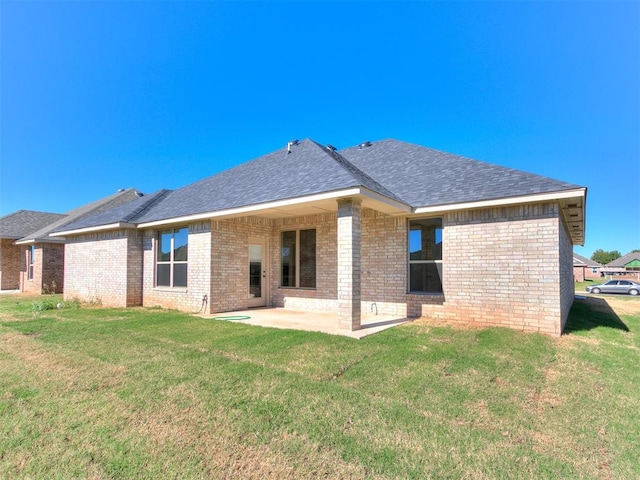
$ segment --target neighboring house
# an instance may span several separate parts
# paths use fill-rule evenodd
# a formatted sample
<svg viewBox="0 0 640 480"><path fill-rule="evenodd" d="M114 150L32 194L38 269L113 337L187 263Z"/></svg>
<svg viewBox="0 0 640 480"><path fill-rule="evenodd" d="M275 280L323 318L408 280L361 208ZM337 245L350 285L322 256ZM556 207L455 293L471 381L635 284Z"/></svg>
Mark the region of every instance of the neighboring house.
<svg viewBox="0 0 640 480"><path fill-rule="evenodd" d="M369 142L339 151L308 139L174 191L163 190L107 212L70 223L52 234L66 237L65 272L65 297L98 300L112 306L158 306L193 311L220 312L263 306L282 307L295 311L336 312L341 328L359 329L362 313L372 311L402 317L426 317L488 325L496 325L557 335L561 334L574 298L573 245L583 244L586 188L571 184L395 140Z"/></svg>
<svg viewBox="0 0 640 480"><path fill-rule="evenodd" d="M20 282L21 260L21 247L15 244L15 242L29 233L40 229L64 217L66 215L60 214L27 210L19 210L19 211L9 214L0 218L0 290L15 290L19 288Z"/></svg>
<svg viewBox="0 0 640 480"><path fill-rule="evenodd" d="M39 294L44 293L62 293L64 288L64 238L48 236L52 231L68 224L113 208L124 203L137 199L142 195L134 189L127 189L73 210L63 215L58 215L46 224L22 234L21 238L15 241L15 245L19 250L19 289L23 292Z"/></svg>
<svg viewBox="0 0 640 480"><path fill-rule="evenodd" d="M582 282L586 279L593 279L601 277L601 270L603 266L599 263L575 253L573 255L573 266L574 278L576 282Z"/></svg>
<svg viewBox="0 0 640 480"><path fill-rule="evenodd" d="M607 264L603 268L604 275L619 274L632 274L640 272L640 252L631 252Z"/></svg>

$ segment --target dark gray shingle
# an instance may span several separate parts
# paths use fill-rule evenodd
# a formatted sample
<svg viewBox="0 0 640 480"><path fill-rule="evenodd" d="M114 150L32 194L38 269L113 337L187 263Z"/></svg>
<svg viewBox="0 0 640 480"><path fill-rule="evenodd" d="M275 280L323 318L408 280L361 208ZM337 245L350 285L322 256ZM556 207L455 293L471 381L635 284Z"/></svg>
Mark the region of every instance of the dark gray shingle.
<svg viewBox="0 0 640 480"><path fill-rule="evenodd" d="M373 142L368 148L352 147L339 151L347 160L401 198L403 202L413 207L422 207L487 200L566 190L581 187L572 184L517 170L499 166L444 152L392 139Z"/></svg>
<svg viewBox="0 0 640 480"><path fill-rule="evenodd" d="M62 214L25 210L19 210L19 211L6 215L0 218L0 238L19 239L31 232L38 230L45 227L66 216Z"/></svg>

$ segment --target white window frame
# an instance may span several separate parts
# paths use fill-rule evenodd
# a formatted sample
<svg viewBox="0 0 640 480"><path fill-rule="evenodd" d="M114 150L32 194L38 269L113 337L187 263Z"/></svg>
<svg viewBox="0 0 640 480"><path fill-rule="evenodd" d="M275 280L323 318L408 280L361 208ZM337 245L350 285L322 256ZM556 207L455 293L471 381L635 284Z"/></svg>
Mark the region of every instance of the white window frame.
<svg viewBox="0 0 640 480"><path fill-rule="evenodd" d="M35 260L34 262L35 254L35 245L30 245L29 249L27 251L27 280L33 280L34 278L34 268Z"/></svg>

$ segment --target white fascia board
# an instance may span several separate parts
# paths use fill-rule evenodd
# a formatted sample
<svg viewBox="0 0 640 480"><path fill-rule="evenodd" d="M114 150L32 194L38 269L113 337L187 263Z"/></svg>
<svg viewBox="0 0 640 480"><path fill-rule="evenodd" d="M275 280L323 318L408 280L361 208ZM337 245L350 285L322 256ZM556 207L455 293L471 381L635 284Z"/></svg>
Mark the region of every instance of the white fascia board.
<svg viewBox="0 0 640 480"><path fill-rule="evenodd" d="M17 240L13 243L16 245L24 245L35 244L37 240L33 239L20 239L22 240Z"/></svg>
<svg viewBox="0 0 640 480"><path fill-rule="evenodd" d="M49 235L49 236L54 237L61 237L95 232L100 231L131 228L132 229L137 228L135 224L124 222L117 222L115 223L90 227L81 228L79 229L56 232Z"/></svg>
<svg viewBox="0 0 640 480"><path fill-rule="evenodd" d="M137 225L140 229L158 226L193 222L220 217L241 215L258 212L262 210L272 209L325 200L352 196L356 196L362 193L362 188L357 187L348 189L294 198L247 206L190 215L143 223Z"/></svg>
<svg viewBox="0 0 640 480"><path fill-rule="evenodd" d="M533 203L579 197L584 197L586 193L586 188L575 189L548 193L527 195L515 197L510 197L481 201L442 205L430 207L419 207L414 210L415 214L435 213L449 211L492 207L518 204Z"/></svg>

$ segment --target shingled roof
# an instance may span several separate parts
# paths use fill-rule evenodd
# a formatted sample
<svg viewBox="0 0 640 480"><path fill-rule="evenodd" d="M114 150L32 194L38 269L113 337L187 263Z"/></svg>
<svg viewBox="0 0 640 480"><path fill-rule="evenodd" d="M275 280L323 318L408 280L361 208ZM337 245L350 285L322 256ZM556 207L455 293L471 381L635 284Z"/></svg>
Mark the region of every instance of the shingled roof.
<svg viewBox="0 0 640 480"><path fill-rule="evenodd" d="M146 211L169 194L171 190L162 189L149 195L140 196L128 202L99 213L82 217L75 220L56 227L51 232L54 237L56 233L63 231L72 231L98 225L105 226L109 226L116 225L120 227L125 226L129 226Z"/></svg>
<svg viewBox="0 0 640 480"><path fill-rule="evenodd" d="M28 244L38 242L60 243L65 240L48 236L53 232L58 230L74 221L108 211L113 208L136 199L143 195L131 187L96 201L72 210L52 223L26 234L17 241L16 244Z"/></svg>
<svg viewBox="0 0 640 480"><path fill-rule="evenodd" d="M421 146L392 139L387 139L346 149L339 151L347 160L371 177L376 179L389 190L395 193L407 204L413 208L490 200L581 188L573 184L444 152Z"/></svg>
<svg viewBox="0 0 640 480"><path fill-rule="evenodd" d="M574 266L581 267L598 268L602 267L602 264L587 258L578 254L574 252L573 257L573 262Z"/></svg>
<svg viewBox="0 0 640 480"><path fill-rule="evenodd" d="M606 267L626 267L630 263L636 261L640 261L640 252L630 252L607 264L606 263Z"/></svg>
<svg viewBox="0 0 640 480"><path fill-rule="evenodd" d="M585 188L569 183L471 159L392 139L366 143L338 151L307 139L173 191L161 191L153 202L141 202L145 207L130 211L126 208L73 223L57 231L105 226L113 224L126 223L149 226L208 218L240 210L266 212L268 208L274 216L284 212L274 204L309 202L318 195L327 198L322 208L336 210L335 198L353 191L372 202L369 206L387 208L396 213L424 213L419 209L443 207L506 199L503 204L538 195L537 199L563 198L567 202L562 206L574 243L582 243L584 236L584 202ZM292 215L301 211L289 210L286 214Z"/></svg>
<svg viewBox="0 0 640 480"><path fill-rule="evenodd" d="M138 217L137 221L143 223L202 213L211 212L322 193L354 187L363 186L391 198L396 198L395 194L389 191L347 161L334 151L320 145L309 138L291 147L291 152L284 148L174 191L167 195L165 199Z"/></svg>
<svg viewBox="0 0 640 480"><path fill-rule="evenodd" d="M4 216L0 218L0 238L13 239L19 239L31 232L38 230L66 216L67 215L61 214L27 210L20 210Z"/></svg>

